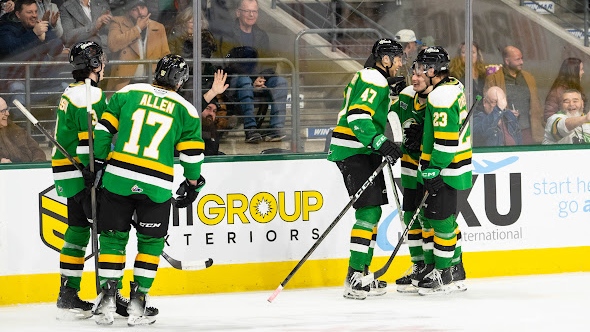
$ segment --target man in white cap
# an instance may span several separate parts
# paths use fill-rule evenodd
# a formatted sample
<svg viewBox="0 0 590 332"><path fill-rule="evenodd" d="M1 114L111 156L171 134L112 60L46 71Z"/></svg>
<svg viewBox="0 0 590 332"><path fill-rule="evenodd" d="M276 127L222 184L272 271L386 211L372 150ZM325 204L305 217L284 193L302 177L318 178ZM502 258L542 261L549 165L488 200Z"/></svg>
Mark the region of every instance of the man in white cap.
<svg viewBox="0 0 590 332"><path fill-rule="evenodd" d="M412 74L410 68L409 68L416 57L418 53L421 42L417 40L414 31L409 29L403 29L398 31L395 35L394 40L401 44L404 49L403 66L400 70L398 74L405 76L408 84L411 84L411 78Z"/></svg>

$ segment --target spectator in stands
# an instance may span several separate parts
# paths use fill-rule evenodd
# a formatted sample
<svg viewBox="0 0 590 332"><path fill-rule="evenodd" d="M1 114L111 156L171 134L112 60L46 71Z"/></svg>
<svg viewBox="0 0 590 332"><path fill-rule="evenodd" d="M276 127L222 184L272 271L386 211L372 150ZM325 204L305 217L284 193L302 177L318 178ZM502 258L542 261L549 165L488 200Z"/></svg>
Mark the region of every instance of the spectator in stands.
<svg viewBox="0 0 590 332"><path fill-rule="evenodd" d="M235 90L235 98L240 104L241 115L243 116L244 126L246 136L245 141L249 143L258 143L263 140L272 142L281 141L285 136L282 130L284 126L286 111L286 101L288 92L287 81L282 77L278 76L273 68L266 68L262 66L251 72L238 73L231 78L230 87ZM256 24L259 13L258 0L238 0L235 12L236 20L230 33L220 37L220 49L231 58L229 50L249 50L243 54L256 53L255 57L272 58L278 55L271 53L268 34ZM260 75L266 77L266 86L270 93L271 110L270 131L264 132L264 138L256 131L257 125L254 115L254 94L253 79Z"/></svg>
<svg viewBox="0 0 590 332"><path fill-rule="evenodd" d="M564 91L570 89L574 89L580 92L585 105L586 99L581 83L581 79L584 73L583 64L579 58L567 58L562 63L559 72L550 89L545 101L544 112L544 121L554 114L559 111L561 103L561 97Z"/></svg>
<svg viewBox="0 0 590 332"><path fill-rule="evenodd" d="M0 17L4 15L13 11L14 11L14 5L15 5L13 0L9 0L5 1L1 1L1 4Z"/></svg>
<svg viewBox="0 0 590 332"><path fill-rule="evenodd" d="M220 106L216 98L213 98L204 109L201 116L202 122L202 137L205 143L205 148L204 152L205 156L225 154L219 151L219 136L217 132L216 114Z"/></svg>
<svg viewBox="0 0 590 332"><path fill-rule="evenodd" d="M161 11L158 17L158 21L164 25L167 32L171 31L176 27L178 27L178 15L188 8L192 9L192 0L170 0L168 6Z"/></svg>
<svg viewBox="0 0 590 332"><path fill-rule="evenodd" d="M46 12L49 12L47 19L52 29L59 38L61 38L64 31L62 25L60 16L60 12L57 5L50 0L36 0L38 8L38 16L44 17Z"/></svg>
<svg viewBox="0 0 590 332"><path fill-rule="evenodd" d="M161 58L170 53L166 33L164 26L160 23L150 19L150 14L145 0L130 0L125 7L126 11L126 15L122 16L114 16L109 27L108 40L108 47L112 53L111 56L113 60L156 60ZM147 65L139 64L122 64L118 65L113 65L110 75L112 77L107 84L108 91L117 91L123 87L130 83L147 82L146 77L150 69ZM157 62L154 62L151 68L152 72L155 70Z"/></svg>
<svg viewBox="0 0 590 332"><path fill-rule="evenodd" d="M98 43L105 51L107 47L108 28L113 16L112 15L107 0L67 0L60 8L62 24L64 31L62 39L66 47L70 47L80 41L92 41Z"/></svg>
<svg viewBox="0 0 590 332"><path fill-rule="evenodd" d="M478 44L473 41L471 54L472 66L473 88L473 96L483 96L486 76L486 66L484 63L482 54ZM465 49L466 49L464 41L458 48L456 56L451 59L450 66L450 75L460 80L465 85L466 82L465 77L465 56L466 54Z"/></svg>
<svg viewBox="0 0 590 332"><path fill-rule="evenodd" d="M518 110L518 114L519 125L521 129L523 144L538 144L542 142L544 133L543 124L543 111L539 100L535 78L528 72L522 69L524 63L522 53L519 49L513 46L506 46L503 50L502 54L503 58L503 67L492 75L487 76L484 91L493 86L498 86L506 93L508 104L512 106L511 109Z"/></svg>
<svg viewBox="0 0 590 332"><path fill-rule="evenodd" d="M545 134L543 144L586 144L590 143L590 113L584 113L584 102L580 91L573 89L568 89L563 92L561 99L561 110L549 117L545 129Z"/></svg>
<svg viewBox="0 0 590 332"><path fill-rule="evenodd" d="M27 162L39 162L47 160L44 151L40 148L38 144L25 130L8 119L10 113L6 101L2 98L0 98L0 163Z"/></svg>
<svg viewBox="0 0 590 332"><path fill-rule="evenodd" d="M517 117L518 111L508 109L506 96L504 92L501 88L495 86L488 89L483 100L484 104L483 111L476 113L473 118L473 146L503 146L522 145L522 140L521 133Z"/></svg>
<svg viewBox="0 0 590 332"><path fill-rule="evenodd" d="M187 7L179 13L176 19L174 27L170 32L168 36L168 40L171 53L180 55L185 59L193 59L193 32L194 26L193 15L193 11L192 7ZM208 22L202 15L201 20L202 20L201 41L202 41L201 54L202 58L210 58L213 52L217 50L216 40L212 34L208 29ZM205 61L201 61L202 89L206 90L210 88L212 81L213 75L217 69L209 62ZM190 102L193 102L193 73L194 63L190 72L191 76L179 93Z"/></svg>
<svg viewBox="0 0 590 332"><path fill-rule="evenodd" d="M421 48L422 43L417 39L415 34L413 30L407 29L402 29L397 32L394 38L394 40L401 44L404 49L404 55L402 61L403 66L400 69L397 74L406 77L406 82L409 86L411 84L412 74L411 66L413 62Z"/></svg>
<svg viewBox="0 0 590 332"><path fill-rule="evenodd" d="M67 58L67 52L63 53L64 49L61 41L54 32L48 20L50 12L46 12L44 17L39 20L36 0L16 0L14 11L0 18L0 60L17 62L30 61L43 61L60 60L60 54ZM17 97L24 105L25 101L25 66L13 66L11 67L3 67L0 76L4 79L8 79L7 88L13 95L11 101ZM62 70L54 65L30 66L31 77L40 77L53 78L58 77ZM61 84L53 82L49 84L45 81L37 81L32 83L30 88L32 92L58 92L64 88ZM40 94L31 94L31 102L37 102L48 99L46 95ZM24 119L23 115L14 116L12 120ZM51 101L52 106L57 101Z"/></svg>

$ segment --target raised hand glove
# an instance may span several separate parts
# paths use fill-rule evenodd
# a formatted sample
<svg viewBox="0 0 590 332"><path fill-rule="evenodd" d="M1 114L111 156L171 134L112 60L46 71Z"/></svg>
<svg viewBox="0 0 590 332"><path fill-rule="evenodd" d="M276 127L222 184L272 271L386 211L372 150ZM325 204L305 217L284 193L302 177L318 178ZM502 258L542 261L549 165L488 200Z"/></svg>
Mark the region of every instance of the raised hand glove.
<svg viewBox="0 0 590 332"><path fill-rule="evenodd" d="M406 81L404 76L395 76L393 77L388 77L387 79L390 89L390 95L393 96L398 96L405 87L407 86Z"/></svg>
<svg viewBox="0 0 590 332"><path fill-rule="evenodd" d="M404 135L405 139L404 144L409 152L419 152L421 144L423 133L423 124L413 123L408 127L404 129Z"/></svg>
<svg viewBox="0 0 590 332"><path fill-rule="evenodd" d="M191 184L187 178L181 184L176 192L177 195L179 195L173 202L177 208L185 208L193 202L195 201L200 191L205 184L206 183L205 178L201 175L197 181L196 185Z"/></svg>
<svg viewBox="0 0 590 332"><path fill-rule="evenodd" d="M424 187L430 194L434 195L444 186L444 182L440 174L440 169L436 168L427 168L421 172L422 177L424 182Z"/></svg>
<svg viewBox="0 0 590 332"><path fill-rule="evenodd" d="M392 165L402 156L402 151L393 141L389 140L386 136L382 135L377 135L373 138L373 142L371 146L373 150L377 151L386 158L388 162Z"/></svg>

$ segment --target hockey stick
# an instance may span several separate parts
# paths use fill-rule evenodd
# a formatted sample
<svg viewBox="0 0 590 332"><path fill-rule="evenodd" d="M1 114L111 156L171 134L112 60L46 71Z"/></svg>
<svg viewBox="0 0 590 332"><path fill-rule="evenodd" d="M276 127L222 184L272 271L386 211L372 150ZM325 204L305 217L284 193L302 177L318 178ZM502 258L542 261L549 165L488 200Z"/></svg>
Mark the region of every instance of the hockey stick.
<svg viewBox="0 0 590 332"><path fill-rule="evenodd" d="M461 125L459 130L460 136L459 136L460 138L463 133L463 131L466 127L469 122L471 116L477 104L482 100L482 96L478 95L476 95L475 99L476 99L472 105L464 121Z"/></svg>
<svg viewBox="0 0 590 332"><path fill-rule="evenodd" d="M45 135L60 152L80 171L83 171L84 166L77 162L61 145L57 142L53 136L52 136L43 128L39 122L17 99L13 99L13 103L27 118L41 133Z"/></svg>
<svg viewBox="0 0 590 332"><path fill-rule="evenodd" d="M384 160L375 170L352 197L348 204L347 204L336 218L321 235L303 257L280 284L267 300L268 302L272 302L278 295L298 270L315 250L328 234L356 201L382 170L389 161Z"/></svg>
<svg viewBox="0 0 590 332"><path fill-rule="evenodd" d="M40 132L44 134L64 156L74 164L78 170L82 171L84 167L76 161L51 135L40 125L38 121L18 100L14 100L13 103L27 118L34 126L38 128ZM186 270L198 270L200 266L202 268L206 268L210 267L213 263L212 259L210 258L206 260L186 262L182 262L172 258L164 252L162 252L162 256L169 262L171 266L177 269ZM96 256L95 251L91 254Z"/></svg>
<svg viewBox="0 0 590 332"><path fill-rule="evenodd" d="M400 201L397 190L397 187L395 181L391 164L388 164L390 181L391 181L393 189L394 196L397 209L398 209L398 213L400 220L401 224L404 225Z"/></svg>
<svg viewBox="0 0 590 332"><path fill-rule="evenodd" d="M422 207L429 196L428 192L426 192L422 200L419 204L410 221L406 227L395 248L385 265L380 269L372 273L366 275L361 278L361 282L363 287L369 284L375 280L383 275L389 268L392 262L404 241L404 239L407 235L409 231L416 219Z"/></svg>
<svg viewBox="0 0 590 332"><path fill-rule="evenodd" d="M97 294L100 294L101 290L98 269L99 271L99 256L97 220L96 183L91 188L91 204L92 224L91 231L92 251L94 254L96 288ZM95 175L94 158L93 131L93 124L91 92L91 78L85 78L86 98L87 123L89 154L89 163L90 171Z"/></svg>

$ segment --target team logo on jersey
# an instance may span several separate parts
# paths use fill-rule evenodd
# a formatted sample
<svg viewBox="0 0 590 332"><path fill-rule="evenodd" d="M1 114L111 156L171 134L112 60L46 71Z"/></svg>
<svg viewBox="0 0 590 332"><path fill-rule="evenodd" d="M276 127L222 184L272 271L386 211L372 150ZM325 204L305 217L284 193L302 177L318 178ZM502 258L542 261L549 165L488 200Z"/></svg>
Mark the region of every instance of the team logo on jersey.
<svg viewBox="0 0 590 332"><path fill-rule="evenodd" d="M135 193L139 193L143 192L143 189L141 188L136 185L134 185L131 189L131 191Z"/></svg>

